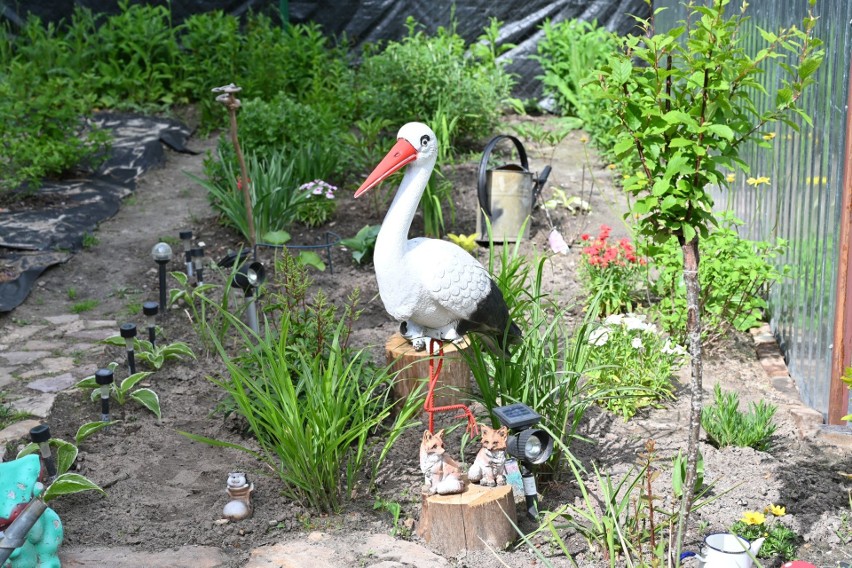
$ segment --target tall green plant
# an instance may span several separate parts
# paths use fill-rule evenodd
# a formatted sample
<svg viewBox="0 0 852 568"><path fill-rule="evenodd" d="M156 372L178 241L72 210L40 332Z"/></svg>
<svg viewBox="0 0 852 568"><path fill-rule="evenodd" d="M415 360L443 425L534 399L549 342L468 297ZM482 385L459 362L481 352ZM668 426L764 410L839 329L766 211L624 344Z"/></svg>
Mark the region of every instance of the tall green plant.
<svg viewBox="0 0 852 568"><path fill-rule="evenodd" d="M260 451L189 434L195 440L246 451L268 465L282 481L284 495L319 512L337 512L351 493L355 483L369 469L367 457L382 424L391 417L395 409L389 398L394 378L389 368L374 369L363 351L346 358L341 344L342 322L335 330L328 351L309 353L289 344L290 326L289 316L285 314L276 331L267 324L259 337L232 315L225 314L239 334L244 354L238 361L214 338L217 351L227 367L227 375L211 380L233 398L238 413L246 419L250 431L260 447ZM389 430L378 435L378 456L372 463L374 473L403 430L413 425L412 418L421 405L413 396L400 404Z"/></svg>
<svg viewBox="0 0 852 568"><path fill-rule="evenodd" d="M510 354L502 354L484 345L475 336L471 341L471 348L464 351L478 389L477 399L491 412L497 406L522 401L543 416L543 424L556 439L565 442L559 445L550 463L553 470L558 472L564 451L577 428L587 407L593 403L580 379L588 359L587 333L589 328L587 319L571 336L565 321L566 308L555 305L542 291L545 257L539 257L531 263L519 253L519 240L514 246L504 245L499 259L491 242L488 268L504 295L512 317L522 330L523 339L512 346ZM598 313L592 309L593 317Z"/></svg>
<svg viewBox="0 0 852 568"><path fill-rule="evenodd" d="M789 266L775 267L776 259L784 253L787 247L786 241L779 238L772 242L747 240L738 234L738 227L744 224L730 212L720 212L718 216L719 226L709 232L699 245L699 253L702 260L702 269L699 276L700 291L700 303L702 307L702 332L706 341L711 342L724 335L730 327L742 331L755 327L764 319L770 285L779 281L790 272ZM647 248L659 275L653 284L654 293L661 299L654 307L660 322L666 330L676 335L682 335L685 327L686 315L685 287L680 270L683 264L682 252L675 239L662 243L651 243Z"/></svg>
<svg viewBox="0 0 852 568"><path fill-rule="evenodd" d="M822 62L821 42L813 37L816 21L811 11L799 27L793 26L773 32L757 28L764 45L756 54L748 53L742 40L748 36L745 1L739 11L729 16L730 0L714 0L709 5L690 3L686 21L666 33L655 33L651 21L641 21L645 34L624 38L624 52L612 58L599 74L603 98L619 121L615 154L629 163L629 176L624 182L625 189L634 199L630 212L639 218L639 232L656 240L676 238L683 251L683 271L687 301L687 334L692 362L690 429L687 457L689 464L676 537L676 550L679 554L693 496L702 406L702 370L699 268L699 241L715 223L709 186L727 184L723 170L749 169L739 157L740 148L747 142L768 145L761 137L761 130L779 121L798 129L795 119L811 123L797 103L805 89L814 82L814 74ZM780 87L772 98L760 79L771 64L778 68Z"/></svg>

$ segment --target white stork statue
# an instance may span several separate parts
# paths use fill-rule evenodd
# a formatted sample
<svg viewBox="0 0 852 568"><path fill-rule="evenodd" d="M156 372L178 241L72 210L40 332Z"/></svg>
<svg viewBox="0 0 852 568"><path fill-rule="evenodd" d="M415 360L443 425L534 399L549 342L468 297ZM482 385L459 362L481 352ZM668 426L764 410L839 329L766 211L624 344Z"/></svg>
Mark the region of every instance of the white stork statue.
<svg viewBox="0 0 852 568"><path fill-rule="evenodd" d="M374 263L380 296L388 313L400 322L400 333L419 350L425 349L428 338L444 341L458 341L468 332L477 332L494 336L499 346L505 350L505 339L510 336L521 337L521 332L511 319L502 293L481 264L463 249L448 241L425 238L407 239L410 226L435 164L438 151L436 136L427 125L412 121L401 128L395 145L356 192L354 197L358 198L404 166L408 166L378 234L374 254Z"/></svg>

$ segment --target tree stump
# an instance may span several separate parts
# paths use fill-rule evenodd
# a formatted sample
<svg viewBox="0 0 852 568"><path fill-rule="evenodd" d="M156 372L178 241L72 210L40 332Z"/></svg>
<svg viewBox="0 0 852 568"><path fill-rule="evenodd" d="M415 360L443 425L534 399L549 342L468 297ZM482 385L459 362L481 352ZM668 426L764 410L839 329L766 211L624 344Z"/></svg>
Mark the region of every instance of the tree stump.
<svg viewBox="0 0 852 568"><path fill-rule="evenodd" d="M421 516L417 528L417 534L443 555L453 556L464 550L504 549L519 537L515 529L516 521L516 509L511 486L485 487L471 483L462 494L423 496Z"/></svg>
<svg viewBox="0 0 852 568"><path fill-rule="evenodd" d="M416 389L421 382L425 385L421 395L427 394L425 388L429 380L429 349L417 352L412 345L397 332L386 343L386 355L388 363L392 365L393 371L399 371L393 388L396 399L403 399ZM436 385L434 403L436 407L462 403L471 389L470 369L464 356L455 343L445 342L444 347L443 365ZM463 344L461 349L468 349L467 345Z"/></svg>

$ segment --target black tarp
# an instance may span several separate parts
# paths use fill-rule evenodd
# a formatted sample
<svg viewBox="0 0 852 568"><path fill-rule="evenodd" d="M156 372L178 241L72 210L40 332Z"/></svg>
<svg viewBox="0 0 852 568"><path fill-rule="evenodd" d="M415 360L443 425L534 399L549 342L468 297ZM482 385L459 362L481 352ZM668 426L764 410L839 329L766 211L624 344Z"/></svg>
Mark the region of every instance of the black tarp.
<svg viewBox="0 0 852 568"><path fill-rule="evenodd" d="M175 25L194 13L218 10L240 17L250 10L265 13L279 19L283 9L292 23L317 22L327 34L337 37L345 34L355 49L368 42L402 38L406 34L405 21L411 15L430 33L455 22L455 31L468 42L474 42L493 17L504 23L498 42L516 44L515 48L501 56L513 62L507 68L518 77L516 96L535 97L541 92L536 76L540 73L539 65L529 57L536 53L537 45L542 36L540 26L547 18L554 22L575 18L596 22L612 31L626 34L635 29L634 15L647 18L651 11L645 0L364 0L357 1L199 0L147 1L147 4L170 5ZM75 6L87 7L96 13L114 14L119 12L117 0L32 0L20 1L0 0L0 19L5 19L14 28L21 25L29 12L47 21L69 20Z"/></svg>
<svg viewBox="0 0 852 568"><path fill-rule="evenodd" d="M38 276L50 266L67 261L73 252L81 248L84 235L93 232L101 221L115 215L123 198L132 192L139 176L149 169L165 162L164 144L178 151L184 151L190 132L186 126L174 120L121 114L102 113L95 116L93 123L110 131L113 138L108 158L91 176L55 182L46 181L38 191L38 208L0 212L0 312L10 311L24 301Z"/></svg>

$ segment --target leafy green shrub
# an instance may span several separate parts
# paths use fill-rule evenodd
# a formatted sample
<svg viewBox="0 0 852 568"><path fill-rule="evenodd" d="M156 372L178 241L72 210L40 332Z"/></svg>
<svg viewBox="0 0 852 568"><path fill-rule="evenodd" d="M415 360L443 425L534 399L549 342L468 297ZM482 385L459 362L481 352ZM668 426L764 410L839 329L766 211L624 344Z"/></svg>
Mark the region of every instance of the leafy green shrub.
<svg viewBox="0 0 852 568"><path fill-rule="evenodd" d="M732 446L745 447L750 447L760 451L766 451L770 445L771 438L777 427L772 420L777 409L773 404L763 401L749 403L749 408L747 412L740 412L739 407L739 398L736 392L723 393L718 383L714 387L715 404L704 409L701 419L701 424L707 434L710 441L718 447Z"/></svg>
<svg viewBox="0 0 852 568"><path fill-rule="evenodd" d="M73 80L63 76L41 77L40 64L15 57L0 73L0 131L4 132L0 146L0 193L14 190L25 184L24 193L38 188L43 178L59 176L80 165L98 166L109 141L109 134L86 123L92 102L92 98L76 92Z"/></svg>
<svg viewBox="0 0 852 568"><path fill-rule="evenodd" d="M671 378L673 373L683 362L686 352L683 347L672 344L670 340L662 338L654 326L645 322L642 316L617 314L606 318L603 324L590 332L587 340L591 346L587 371L587 387L600 405L621 416L626 420L634 416L638 409L648 406L659 407L662 400L675 399Z"/></svg>
<svg viewBox="0 0 852 568"><path fill-rule="evenodd" d="M373 254L378 233L381 227L380 225L366 225L360 229L354 237L340 240L341 245L351 250L353 259L357 264L362 265L369 264L372 260Z"/></svg>
<svg viewBox="0 0 852 568"><path fill-rule="evenodd" d="M547 21L541 26L545 36L538 44L538 60L544 72L541 78L545 93L553 96L559 108L563 114L576 116L582 120L584 128L598 148L605 153L610 153L616 140L611 131L617 124L617 118L611 113L606 111L606 104L600 97L601 87L594 81L589 81L611 55L620 49L617 35L598 26L596 22L589 22L581 20L566 20L555 24Z"/></svg>
<svg viewBox="0 0 852 568"><path fill-rule="evenodd" d="M320 27L315 23L292 25L282 28L263 15L255 14L249 18L245 33L245 43L241 57L244 64L244 76L237 78L245 92L269 101L282 93L298 101L311 104L322 103L331 104L336 113L346 115L355 107L352 87L354 74L349 65L348 56L345 45L332 47Z"/></svg>
<svg viewBox="0 0 852 568"><path fill-rule="evenodd" d="M181 66L187 98L198 101L201 114L201 123L206 128L225 125L227 115L213 97L208 96L213 88L231 83L239 77L242 64L245 60L241 53L244 39L239 30L239 20L235 17L218 10L190 15L179 28L179 39L181 47Z"/></svg>
<svg viewBox="0 0 852 568"><path fill-rule="evenodd" d="M702 312L702 331L709 341L723 335L728 326L744 331L756 326L763 320L769 286L787 275L790 267L777 268L773 261L786 251L787 242L779 238L774 243L748 240L739 236L737 228L744 223L730 212L718 213L719 226L700 241L701 270L699 277ZM673 238L663 243L649 245L648 252L660 274L653 284L654 293L661 299L656 306L656 312L663 327L672 334L682 334L686 324L686 291L682 276L682 249Z"/></svg>
<svg viewBox="0 0 852 568"><path fill-rule="evenodd" d="M431 119L441 107L447 116L458 117L457 134L462 139L476 139L488 133L496 123L502 103L509 95L513 81L505 71L489 58L481 60L467 56L464 40L451 29L440 28L435 36L427 36L410 16L407 21L408 35L399 42L389 42L381 52L374 48L365 53L358 75L359 91L363 115L384 118L400 125L410 121Z"/></svg>
<svg viewBox="0 0 852 568"><path fill-rule="evenodd" d="M169 7L132 3L128 0L119 0L120 13L99 22L80 59L93 62L94 71L88 79L98 98L98 105L110 108L139 109L150 106L165 107L178 103L188 102L187 89L183 82L182 61L176 30L172 25Z"/></svg>

